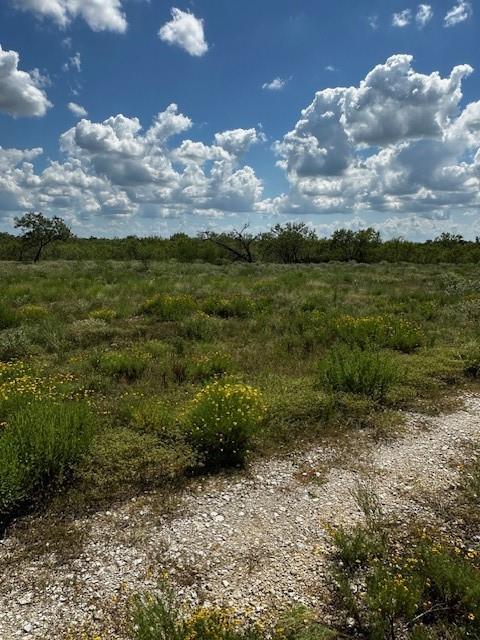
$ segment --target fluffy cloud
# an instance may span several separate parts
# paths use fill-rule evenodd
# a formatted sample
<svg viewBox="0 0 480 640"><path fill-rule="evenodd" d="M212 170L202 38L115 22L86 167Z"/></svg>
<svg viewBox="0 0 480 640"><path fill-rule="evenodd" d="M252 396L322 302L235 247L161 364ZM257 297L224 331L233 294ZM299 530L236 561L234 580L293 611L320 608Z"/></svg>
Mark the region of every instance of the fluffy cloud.
<svg viewBox="0 0 480 640"><path fill-rule="evenodd" d="M447 13L444 18L444 27L451 27L456 25L467 20L472 16L473 12L470 2L467 0L459 0L459 2L450 9Z"/></svg>
<svg viewBox="0 0 480 640"><path fill-rule="evenodd" d="M73 102L69 102L67 106L70 111L75 117L80 118L85 118L88 114L87 110L84 107Z"/></svg>
<svg viewBox="0 0 480 640"><path fill-rule="evenodd" d="M19 55L16 51L4 51L0 44L0 111L7 113L15 117L30 116L44 116L48 108L52 106L41 86L43 80L38 71L26 72L18 69Z"/></svg>
<svg viewBox="0 0 480 640"><path fill-rule="evenodd" d="M294 129L275 145L280 167L284 169L291 186L290 192L262 203L258 208L263 211L298 213L369 212L417 212L421 215L446 215L451 210L478 210L480 206L480 174L477 160L480 156L480 102L472 103L461 111L461 80L473 70L467 65L456 66L447 78L442 78L436 71L428 76L413 71L411 55L396 55L374 68L357 87L327 89L317 92L312 103L303 111Z"/></svg>
<svg viewBox="0 0 480 640"><path fill-rule="evenodd" d="M192 13L183 11L177 8L171 8L172 20L163 25L160 29L158 34L161 40L171 45L179 46L193 56L203 56L208 50L208 45L205 39L203 23L203 20L195 17Z"/></svg>
<svg viewBox="0 0 480 640"><path fill-rule="evenodd" d="M419 28L423 28L433 17L433 10L431 6L426 4L419 4L415 17L415 20Z"/></svg>
<svg viewBox="0 0 480 640"><path fill-rule="evenodd" d="M393 14L392 21L392 25L396 27L402 28L408 26L412 19L412 13L410 9L406 9L402 11Z"/></svg>
<svg viewBox="0 0 480 640"><path fill-rule="evenodd" d="M283 79L279 77L276 77L271 81L263 84L262 87L265 90L277 91L281 90L285 87L287 80Z"/></svg>
<svg viewBox="0 0 480 640"><path fill-rule="evenodd" d="M67 26L74 18L79 17L83 18L94 32L107 30L122 33L127 30L127 22L122 7L121 0L13 0L13 4L19 9L26 11L31 11L42 17L53 19L56 23L63 27Z"/></svg>
<svg viewBox="0 0 480 640"><path fill-rule="evenodd" d="M65 160L52 162L40 173L35 173L33 161L42 151L0 150L0 218L27 207L58 213L74 223L78 214L84 221L93 216L131 216L168 217L191 213L202 216L217 216L254 210L262 195L262 184L251 167L241 163L241 157L252 145L264 139L255 129L238 129L217 133L211 145L184 138L178 146L173 143L173 138L187 131L193 125L190 119L179 112L177 106L173 104L156 116L148 129L144 130L139 120L119 114L98 123L84 118L60 137L60 147Z"/></svg>

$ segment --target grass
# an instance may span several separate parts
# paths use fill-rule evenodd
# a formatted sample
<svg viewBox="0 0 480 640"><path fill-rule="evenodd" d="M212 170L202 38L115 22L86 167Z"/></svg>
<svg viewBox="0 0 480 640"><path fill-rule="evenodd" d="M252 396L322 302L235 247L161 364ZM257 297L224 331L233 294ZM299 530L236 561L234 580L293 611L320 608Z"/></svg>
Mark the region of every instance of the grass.
<svg viewBox="0 0 480 640"><path fill-rule="evenodd" d="M11 415L0 439L0 522L11 512L34 497L36 493L52 482L60 482L72 468L87 452L92 438L92 420L88 409L84 403L60 403L43 401L29 404Z"/></svg>
<svg viewBox="0 0 480 640"><path fill-rule="evenodd" d="M243 462L248 454L267 454L355 428L371 428L383 432L396 427L405 409L441 410L463 385L478 385L480 297L477 290L478 267L467 265L300 265L234 264L219 266L208 264L151 263L144 268L133 262L57 262L33 265L1 263L2 298L0 308L0 424L0 447L9 441L12 420L32 399L89 405L93 437L82 458L73 462L62 483L47 483L50 496L57 486L65 508L77 512L154 488L168 488L192 473ZM205 400L205 386L221 389L224 382L257 390L265 408L260 419L249 419L241 424ZM202 396L204 405L194 403Z"/></svg>

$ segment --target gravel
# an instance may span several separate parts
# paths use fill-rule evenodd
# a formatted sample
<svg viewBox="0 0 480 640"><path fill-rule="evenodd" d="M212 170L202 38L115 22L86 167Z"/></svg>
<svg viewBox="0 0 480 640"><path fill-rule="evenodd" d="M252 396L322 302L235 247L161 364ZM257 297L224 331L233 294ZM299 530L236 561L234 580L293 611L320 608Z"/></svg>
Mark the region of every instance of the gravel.
<svg viewBox="0 0 480 640"><path fill-rule="evenodd" d="M162 514L159 493L133 499L123 506L74 522L79 531L88 530L88 538L75 556L64 563L53 553L23 558L13 565L12 558L21 557L21 540L11 536L0 544L0 625L2 640L62 638L68 628L103 631L108 638L123 638L117 619L130 594L157 588L159 577L168 574L186 604L227 605L253 617L267 618L291 602L321 607L325 597L330 525L354 525L362 516L351 494L359 482L365 482L376 491L386 513L404 520L415 515L434 519L426 500L419 499L425 492L455 488L459 477L458 466L474 454L468 446L480 436L480 397L468 395L461 411L435 417L408 415L407 425L400 438L375 444L360 434L351 433L353 457L339 456L332 445L319 446L306 453L255 463L247 473L194 480L182 496L179 508L173 515Z"/></svg>

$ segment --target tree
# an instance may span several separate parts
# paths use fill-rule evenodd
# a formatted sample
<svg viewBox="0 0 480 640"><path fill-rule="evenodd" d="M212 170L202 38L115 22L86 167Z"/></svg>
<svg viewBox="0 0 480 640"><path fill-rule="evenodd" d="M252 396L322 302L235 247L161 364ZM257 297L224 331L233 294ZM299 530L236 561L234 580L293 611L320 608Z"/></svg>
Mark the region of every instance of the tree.
<svg viewBox="0 0 480 640"><path fill-rule="evenodd" d="M284 263L299 263L307 260L309 256L309 249L317 237L314 231L306 224L302 222L289 222L284 225L277 224L266 234L262 235L262 242L266 250L273 260L277 260Z"/></svg>
<svg viewBox="0 0 480 640"><path fill-rule="evenodd" d="M56 216L50 219L46 217L41 213L29 212L23 216L15 219L15 228L22 229L24 234L21 237L21 252L19 258L23 259L25 249L32 249L34 252L34 262L38 262L45 247L56 241L65 241L72 237L72 233L63 220Z"/></svg>
<svg viewBox="0 0 480 640"><path fill-rule="evenodd" d="M241 260L250 263L254 263L254 257L252 251L252 246L256 238L251 234L247 232L249 225L247 222L240 230L234 230L228 233L219 234L209 231L204 232L202 235L203 238L212 242L226 250L234 257L234 260Z"/></svg>

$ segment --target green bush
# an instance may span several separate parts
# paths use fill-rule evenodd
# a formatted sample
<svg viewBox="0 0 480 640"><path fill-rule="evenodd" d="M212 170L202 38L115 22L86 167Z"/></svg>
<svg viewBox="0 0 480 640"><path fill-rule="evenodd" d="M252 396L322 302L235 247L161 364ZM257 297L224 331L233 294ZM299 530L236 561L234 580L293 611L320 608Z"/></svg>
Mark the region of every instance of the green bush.
<svg viewBox="0 0 480 640"><path fill-rule="evenodd" d="M0 332L0 361L6 362L20 358L30 353L33 347L30 333L26 331L24 327L16 327L14 328L6 329Z"/></svg>
<svg viewBox="0 0 480 640"><path fill-rule="evenodd" d="M232 370L232 365L231 358L226 354L219 351L215 351L197 357L190 362L188 368L188 374L193 380L200 381L207 381L213 378L224 375Z"/></svg>
<svg viewBox="0 0 480 640"><path fill-rule="evenodd" d="M130 382L134 381L142 376L151 359L151 355L137 352L107 352L102 354L94 359L94 365L104 374L115 379Z"/></svg>
<svg viewBox="0 0 480 640"><path fill-rule="evenodd" d="M181 320L190 315L196 310L196 304L191 296L185 295L158 294L144 302L140 309L141 313L152 316L162 321L174 321Z"/></svg>
<svg viewBox="0 0 480 640"><path fill-rule="evenodd" d="M245 459L252 437L258 430L264 416L264 408L261 395L255 388L243 384L227 383L216 381L206 387L198 393L187 410L185 420L187 439L199 454L201 462L208 468L216 468L242 464Z"/></svg>
<svg viewBox="0 0 480 640"><path fill-rule="evenodd" d="M391 387L398 380L398 372L390 358L386 355L376 351L353 349L339 347L328 353L326 358L320 364L320 379L324 387L332 391L348 392L365 395L375 400L383 400Z"/></svg>
<svg viewBox="0 0 480 640"><path fill-rule="evenodd" d="M357 526L350 530L340 528L333 532L336 566L334 578L341 604L346 614L356 621L350 632L361 631L363 637L379 640L401 637L410 640L436 640L477 638L480 630L480 568L477 551L466 547L455 547L423 530L400 531L385 519L372 500L361 501L357 499L366 517L366 524ZM372 495L364 492L364 496Z"/></svg>
<svg viewBox="0 0 480 640"><path fill-rule="evenodd" d="M19 323L19 319L17 314L15 311L8 307L7 303L0 299L0 331L17 326Z"/></svg>
<svg viewBox="0 0 480 640"><path fill-rule="evenodd" d="M88 407L82 403L35 402L24 406L10 417L0 436L0 516L5 517L18 506L32 498L35 493L44 489L50 482L62 479L81 458L89 448L93 432L93 423Z"/></svg>
<svg viewBox="0 0 480 640"><path fill-rule="evenodd" d="M89 318L93 319L102 320L106 322L110 322L115 319L117 315L116 311L110 308L101 308L93 310L88 314Z"/></svg>
<svg viewBox="0 0 480 640"><path fill-rule="evenodd" d="M214 335L216 327L214 319L210 318L205 312L198 312L189 317L188 317L180 323L179 330L179 334L183 337L192 340L205 340L209 339Z"/></svg>
<svg viewBox="0 0 480 640"><path fill-rule="evenodd" d="M46 318L49 314L48 309L41 305L34 304L24 305L24 306L20 308L18 313L21 319L28 322L42 320Z"/></svg>

